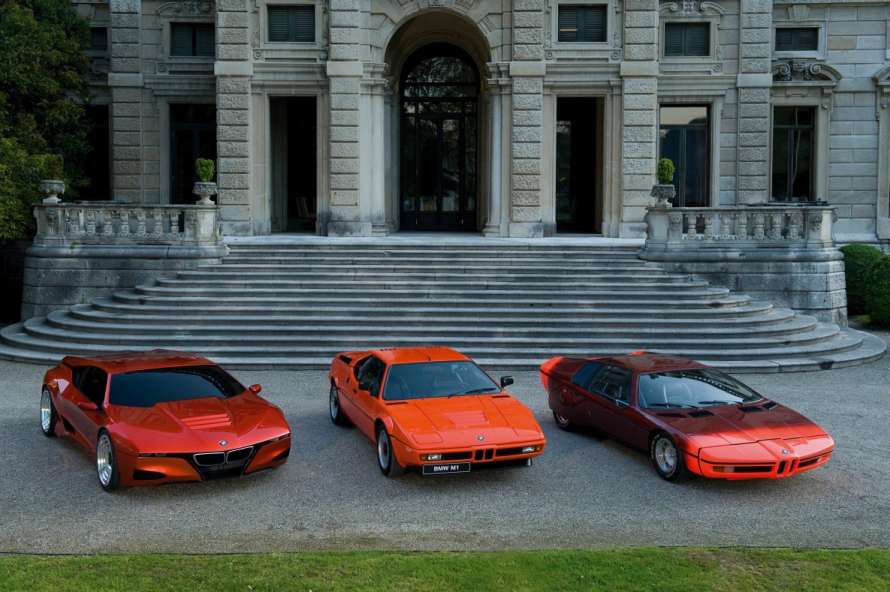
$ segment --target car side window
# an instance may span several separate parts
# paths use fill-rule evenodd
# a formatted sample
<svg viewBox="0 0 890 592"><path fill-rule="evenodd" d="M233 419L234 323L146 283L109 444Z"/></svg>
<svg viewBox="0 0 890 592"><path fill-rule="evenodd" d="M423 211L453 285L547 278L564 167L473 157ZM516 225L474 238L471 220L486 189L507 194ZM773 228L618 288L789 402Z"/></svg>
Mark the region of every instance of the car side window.
<svg viewBox="0 0 890 592"><path fill-rule="evenodd" d="M605 366L602 372L599 373L591 386L590 390L611 399L621 401L626 403L629 402L629 395L631 380L631 372L627 369L615 366Z"/></svg>
<svg viewBox="0 0 890 592"><path fill-rule="evenodd" d="M599 362L590 362L586 364L573 375L572 380L573 384L585 390L590 390L594 382L602 372L606 366Z"/></svg>
<svg viewBox="0 0 890 592"><path fill-rule="evenodd" d="M76 383L79 389L87 398L98 406L103 405L107 382L107 375L103 370L93 367L86 367L81 369L83 371L79 375L80 380Z"/></svg>
<svg viewBox="0 0 890 592"><path fill-rule="evenodd" d="M385 368L385 364L377 358L372 356L365 361L356 375L360 385L363 384L367 385L369 391L372 396L379 396L381 384Z"/></svg>

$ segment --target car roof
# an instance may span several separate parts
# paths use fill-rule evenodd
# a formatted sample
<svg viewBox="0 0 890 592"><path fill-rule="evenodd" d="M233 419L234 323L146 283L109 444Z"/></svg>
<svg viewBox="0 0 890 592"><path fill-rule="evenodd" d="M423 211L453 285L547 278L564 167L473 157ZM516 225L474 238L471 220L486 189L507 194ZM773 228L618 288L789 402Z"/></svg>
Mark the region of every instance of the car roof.
<svg viewBox="0 0 890 592"><path fill-rule="evenodd" d="M615 364L637 373L646 373L684 369L705 368L706 366L691 359L647 352L634 352L617 356L606 356L591 358L596 360Z"/></svg>
<svg viewBox="0 0 890 592"><path fill-rule="evenodd" d="M439 346L422 346L420 347L406 347L386 348L374 350L370 352L388 365L399 364L429 362L460 361L471 359L463 354L451 348Z"/></svg>
<svg viewBox="0 0 890 592"><path fill-rule="evenodd" d="M69 356L62 359L63 364L74 367L79 366L94 366L100 368L109 374L146 370L186 366L217 365L210 360L200 355L180 351L156 349L148 351L124 351L86 357L78 356Z"/></svg>

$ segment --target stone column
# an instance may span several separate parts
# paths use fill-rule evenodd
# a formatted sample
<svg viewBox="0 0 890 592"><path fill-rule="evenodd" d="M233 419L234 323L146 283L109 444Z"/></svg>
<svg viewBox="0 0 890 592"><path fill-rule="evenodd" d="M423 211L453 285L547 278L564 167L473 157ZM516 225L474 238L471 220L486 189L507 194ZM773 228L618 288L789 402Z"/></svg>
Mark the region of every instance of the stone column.
<svg viewBox="0 0 890 592"><path fill-rule="evenodd" d="M251 210L250 177L250 92L252 69L249 44L249 9L247 0L217 0L216 56L215 71L216 76L217 124L217 180L219 192L220 219L225 233L240 235L253 234L255 222Z"/></svg>
<svg viewBox="0 0 890 592"><path fill-rule="evenodd" d="M386 140L387 136L386 97L389 91L388 81L384 76L386 69L385 64L366 64L365 69L367 73L363 87L361 121L363 134L368 137L368 144L361 144L370 148L366 151L367 158L361 160L363 174L359 184L363 192L367 187L368 199L362 201L367 203L367 213L362 215L371 221L373 235L387 235L391 230L387 224L386 161Z"/></svg>
<svg viewBox="0 0 890 592"><path fill-rule="evenodd" d="M543 236L543 227L541 207L541 172L543 117L543 79L545 72L543 37L545 0L513 0L513 47L510 74L512 78L511 194L509 236L536 237Z"/></svg>
<svg viewBox="0 0 890 592"><path fill-rule="evenodd" d="M137 203L142 201L142 112L143 108L142 93L143 79L141 69L141 0L110 0L109 7L111 15L111 57L108 83L111 91L112 169L112 194L115 201Z"/></svg>
<svg viewBox="0 0 890 592"><path fill-rule="evenodd" d="M488 152L489 180L486 222L482 233L487 236L501 236L502 203L501 178L502 149L501 138L502 130L501 89L495 84L489 84L488 101L489 124L488 135Z"/></svg>
<svg viewBox="0 0 890 592"><path fill-rule="evenodd" d="M621 219L618 234L623 237L643 237L646 231L644 219L646 207L652 203L650 193L655 180L657 145L658 74L657 47L659 16L657 0L629 0L625 3L624 24L624 37L625 41L624 58L620 68L623 95L621 168L622 188Z"/></svg>
<svg viewBox="0 0 890 592"><path fill-rule="evenodd" d="M362 22L361 0L330 0L330 58L326 65L330 86L330 117L329 150L330 192L327 233L334 236L357 235L370 235L372 230L367 211L363 217L360 199L361 160L360 155L360 100L363 71L361 46L359 42Z"/></svg>
<svg viewBox="0 0 890 592"><path fill-rule="evenodd" d="M765 203L770 200L769 160L772 70L770 53L772 29L772 2L765 0L740 0L740 45L738 85L738 146L737 169L737 204Z"/></svg>

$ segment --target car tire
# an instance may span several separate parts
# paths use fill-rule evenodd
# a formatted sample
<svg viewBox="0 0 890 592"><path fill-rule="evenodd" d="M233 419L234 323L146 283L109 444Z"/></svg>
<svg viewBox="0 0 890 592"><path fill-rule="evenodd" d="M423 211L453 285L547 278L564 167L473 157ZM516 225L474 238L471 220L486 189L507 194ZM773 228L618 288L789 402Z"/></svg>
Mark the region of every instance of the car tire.
<svg viewBox="0 0 890 592"><path fill-rule="evenodd" d="M378 466L383 474L388 477L393 478L403 475L405 471L396 458L393 450L391 438L383 426L378 426L376 434L376 445Z"/></svg>
<svg viewBox="0 0 890 592"><path fill-rule="evenodd" d="M55 428L58 420L58 416L53 403L50 391L44 387L41 394L40 411L40 420L41 430L44 436L49 437L55 437Z"/></svg>
<svg viewBox="0 0 890 592"><path fill-rule="evenodd" d="M97 475L100 485L105 491L110 492L119 488L119 472L115 448L110 435L107 431L102 431L99 435L96 448L96 461Z"/></svg>
<svg viewBox="0 0 890 592"><path fill-rule="evenodd" d="M552 412L554 420L559 428L565 431L572 431L574 428L574 424L567 418L555 411Z"/></svg>
<svg viewBox="0 0 890 592"><path fill-rule="evenodd" d="M684 453L679 449L673 439L663 432L659 432L651 439L649 453L652 465L658 475L663 479L670 482L681 482L689 480L692 476L685 463Z"/></svg>
<svg viewBox="0 0 890 592"><path fill-rule="evenodd" d="M329 398L329 416L333 424L340 426L347 426L351 423L344 413L340 404L340 397L339 390L335 384L331 383Z"/></svg>

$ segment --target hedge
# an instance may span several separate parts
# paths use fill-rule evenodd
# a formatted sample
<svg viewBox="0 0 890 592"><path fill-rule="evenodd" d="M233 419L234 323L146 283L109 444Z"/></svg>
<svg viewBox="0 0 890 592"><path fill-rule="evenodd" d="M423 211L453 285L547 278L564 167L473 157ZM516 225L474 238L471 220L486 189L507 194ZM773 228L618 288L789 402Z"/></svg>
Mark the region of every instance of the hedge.
<svg viewBox="0 0 890 592"><path fill-rule="evenodd" d="M866 314L867 310L866 303L866 293L869 287L872 270L876 263L882 259L883 255L880 250L868 245L860 244L852 244L840 248L844 255L846 284L848 315Z"/></svg>

